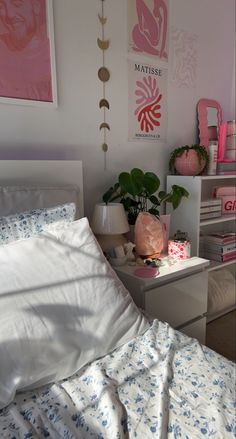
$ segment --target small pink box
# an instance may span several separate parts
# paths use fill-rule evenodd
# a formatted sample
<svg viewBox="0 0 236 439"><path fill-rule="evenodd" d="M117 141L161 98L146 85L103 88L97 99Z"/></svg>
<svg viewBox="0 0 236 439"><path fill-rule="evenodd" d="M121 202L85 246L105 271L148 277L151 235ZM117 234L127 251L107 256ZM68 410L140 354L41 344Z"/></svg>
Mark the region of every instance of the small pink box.
<svg viewBox="0 0 236 439"><path fill-rule="evenodd" d="M222 196L235 196L236 194L236 187L234 186L218 186L213 189L213 197L218 198Z"/></svg>
<svg viewBox="0 0 236 439"><path fill-rule="evenodd" d="M220 197L222 200L222 214L232 214L236 212L236 196L234 195L227 195Z"/></svg>
<svg viewBox="0 0 236 439"><path fill-rule="evenodd" d="M175 259L179 259L181 260L190 258L191 252L191 245L189 241L185 241L169 240L168 243L168 256L169 256Z"/></svg>

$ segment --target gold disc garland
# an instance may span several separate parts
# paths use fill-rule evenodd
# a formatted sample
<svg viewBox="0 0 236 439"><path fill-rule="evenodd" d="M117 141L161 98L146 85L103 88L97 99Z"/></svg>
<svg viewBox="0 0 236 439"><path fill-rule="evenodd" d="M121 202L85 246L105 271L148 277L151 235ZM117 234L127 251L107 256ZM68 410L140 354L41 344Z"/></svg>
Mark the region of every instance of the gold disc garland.
<svg viewBox="0 0 236 439"><path fill-rule="evenodd" d="M99 68L98 73L98 77L103 85L103 96L99 103L99 108L103 110L103 121L100 125L98 129L103 130L103 138L102 149L104 153L104 170L106 170L106 153L108 150L108 146L106 138L106 134L107 130L110 130L110 126L106 121L106 110L110 110L110 104L106 98L105 91L105 86L106 82L110 80L110 74L109 70L105 66L105 50L109 49L110 41L105 39L104 34L104 27L108 19L104 15L104 0L99 0L101 1L102 11L101 15L98 13L98 18L102 28L102 39L98 38L97 43L98 47L102 50L102 55L103 65Z"/></svg>
<svg viewBox="0 0 236 439"><path fill-rule="evenodd" d="M103 82L107 82L109 80L110 76L110 74L107 68L105 67L101 67L98 71L98 75L99 79Z"/></svg>

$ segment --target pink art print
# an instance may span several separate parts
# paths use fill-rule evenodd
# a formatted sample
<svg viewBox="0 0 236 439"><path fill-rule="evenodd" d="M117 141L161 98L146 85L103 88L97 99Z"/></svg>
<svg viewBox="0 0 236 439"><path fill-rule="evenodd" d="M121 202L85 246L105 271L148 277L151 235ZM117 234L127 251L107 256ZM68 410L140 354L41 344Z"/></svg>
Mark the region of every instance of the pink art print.
<svg viewBox="0 0 236 439"><path fill-rule="evenodd" d="M167 120L167 101L166 97L167 93L167 70L161 67L153 66L129 60L129 140L135 139L150 140L165 140L166 136Z"/></svg>
<svg viewBox="0 0 236 439"><path fill-rule="evenodd" d="M167 45L168 41L168 13L167 0L129 0L130 3L128 12L129 18L129 24L130 40L129 47L131 51L151 55L166 60L168 59Z"/></svg>
<svg viewBox="0 0 236 439"><path fill-rule="evenodd" d="M160 110L161 108L160 102L163 96L160 94L156 78L154 77L148 76L144 77L142 81L137 81L135 95L137 96L136 103L138 105L135 111L135 115L139 121L141 131L145 131L147 133L153 130L155 126L160 126L160 122L161 114Z"/></svg>
<svg viewBox="0 0 236 439"><path fill-rule="evenodd" d="M53 102L52 81L52 75L50 49L50 43L48 35L47 20L47 0L0 0L0 97L28 100L49 102Z"/></svg>

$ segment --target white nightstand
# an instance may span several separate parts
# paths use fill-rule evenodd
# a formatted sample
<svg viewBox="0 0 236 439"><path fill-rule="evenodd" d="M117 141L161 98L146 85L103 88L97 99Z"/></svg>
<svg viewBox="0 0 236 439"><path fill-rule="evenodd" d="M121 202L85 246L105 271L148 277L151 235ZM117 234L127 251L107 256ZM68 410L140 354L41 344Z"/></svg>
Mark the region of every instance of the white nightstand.
<svg viewBox="0 0 236 439"><path fill-rule="evenodd" d="M185 260L176 262L171 264L169 258L167 257L162 259L163 266L159 267L160 273L156 278L141 278L134 275L134 271L138 266L131 266L127 265L114 268L116 273L131 294L137 306L145 310L151 316L160 320L168 322L173 328L178 329L191 337L197 338L201 343L205 344L206 319L205 315L207 310L208 272L204 269L209 265L209 261L201 258L195 257Z"/></svg>

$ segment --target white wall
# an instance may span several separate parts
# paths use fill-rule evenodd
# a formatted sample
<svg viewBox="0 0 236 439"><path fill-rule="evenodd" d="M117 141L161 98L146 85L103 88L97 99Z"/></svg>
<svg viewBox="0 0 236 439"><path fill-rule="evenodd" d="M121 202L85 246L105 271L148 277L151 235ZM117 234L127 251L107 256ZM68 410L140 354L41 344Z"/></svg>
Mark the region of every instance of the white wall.
<svg viewBox="0 0 236 439"><path fill-rule="evenodd" d="M105 189L114 182L119 172L137 166L157 172L164 186L168 164L169 152L174 148L183 144L195 142L197 133L196 106L198 99L202 97L217 99L222 106L224 120L232 119L232 100L235 0L170 0L170 26L194 33L198 36L197 50L197 78L195 87L187 89L178 87L171 80L169 67L168 108L168 136L166 144L128 142L128 114L127 39L127 0L107 0L103 2L108 20L105 31L111 43L106 53L106 64L112 75L106 87L106 94L111 106L107 119L112 129L108 136L109 151L107 157L107 171L103 170L103 154L101 150L102 135L98 128L102 120L102 113L97 104L102 96L102 86L97 77L97 71L102 63L101 52L98 48L96 42L101 30L97 15L101 7L101 0L54 0L54 18L56 53L58 93L58 109L45 109L34 107L0 104L0 158L80 158L84 162L85 213L90 216L94 203L100 200Z"/></svg>

